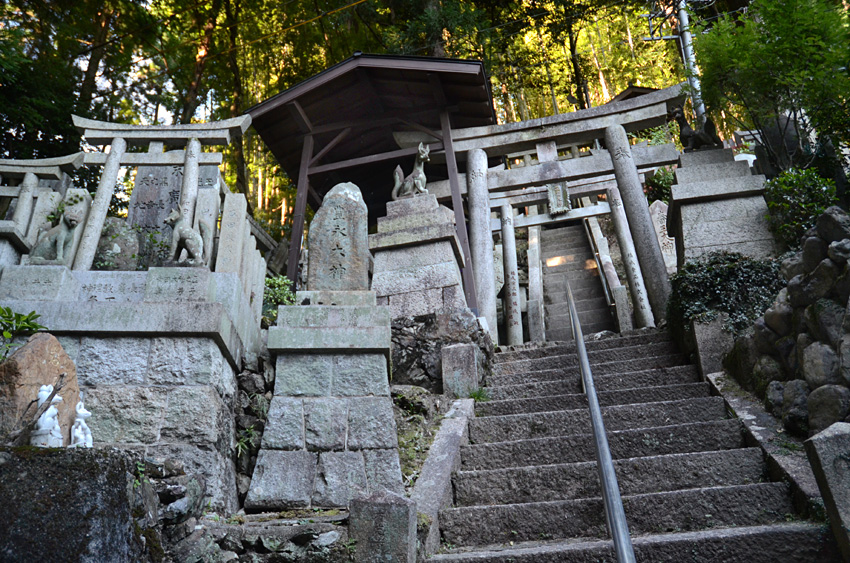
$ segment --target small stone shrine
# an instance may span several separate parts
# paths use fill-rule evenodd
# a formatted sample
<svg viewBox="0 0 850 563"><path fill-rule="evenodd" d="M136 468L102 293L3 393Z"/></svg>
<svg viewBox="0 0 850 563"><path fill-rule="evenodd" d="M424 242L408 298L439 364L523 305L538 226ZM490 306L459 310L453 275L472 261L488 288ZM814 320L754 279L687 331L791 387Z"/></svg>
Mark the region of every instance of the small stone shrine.
<svg viewBox="0 0 850 563"><path fill-rule="evenodd" d="M466 308L460 269L465 263L454 225L452 211L438 204L435 195L426 193L387 203L387 216L378 219L378 233L369 236L369 245L375 256L375 262L372 289L376 294L379 305L388 305L393 318L428 314L444 308Z"/></svg>
<svg viewBox="0 0 850 563"><path fill-rule="evenodd" d="M768 210L763 196L765 176L752 175L747 162L735 161L731 149L698 151L682 154L675 174L676 182L672 187L671 203L667 219L668 233L676 239L677 264L680 268L686 261L716 250L736 252L755 258L762 258L773 255L776 249L773 237L768 228L767 221Z"/></svg>
<svg viewBox="0 0 850 563"><path fill-rule="evenodd" d="M251 230L245 196L224 189L218 170L222 153L200 151L202 145L225 145L249 126L250 118L242 117L222 122L173 126L140 126L108 123L75 118L75 123L90 145L111 145L110 152L90 152L65 162L49 159L13 164L0 162L0 172L11 178L23 174L21 186L3 186L3 192L16 199L17 218L11 221L7 246L20 255L20 261L2 264L0 303L16 311L38 311L40 324L48 326L75 365L80 391L86 393L84 406L66 396L55 407L64 445L111 446L135 450L152 459L176 458L191 472L203 475L211 508L234 512L238 507L235 466L232 456L235 440L233 413L237 392L236 374L246 367L256 366L260 347L260 318L266 266ZM131 206L131 223L145 231L169 234L163 219L179 215L183 239L202 237L201 221L209 227L207 240L219 239L219 245L205 244L203 262L178 255L170 267L152 267L138 272L138 263L114 259L109 271L94 270L97 251L102 245L107 212L120 168L138 166L142 173ZM62 193L38 187L37 180L57 177L57 167L77 166L82 158L87 165L104 165L94 200L83 190L68 188ZM54 423L49 415L42 425L48 442ZM146 177L167 179L145 187ZM147 152L126 151L128 146L147 147ZM112 233L122 230L122 224L112 221ZM56 256L61 241L63 256Z"/></svg>
<svg viewBox="0 0 850 563"><path fill-rule="evenodd" d="M280 307L277 326L269 328L268 349L276 359L276 383L259 456L245 503L246 511L280 510L301 507L347 507L352 499L383 491L403 493L396 432L389 389L388 364L391 330L389 309L376 305L375 293L368 288L367 209L358 187L347 182L331 188L314 218L308 237L310 252L308 291L297 292L297 306Z"/></svg>

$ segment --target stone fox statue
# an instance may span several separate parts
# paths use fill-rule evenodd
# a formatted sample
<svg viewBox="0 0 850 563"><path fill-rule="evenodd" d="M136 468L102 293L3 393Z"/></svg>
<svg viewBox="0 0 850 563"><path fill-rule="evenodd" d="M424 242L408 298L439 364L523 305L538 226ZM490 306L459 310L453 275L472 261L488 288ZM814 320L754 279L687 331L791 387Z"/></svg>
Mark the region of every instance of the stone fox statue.
<svg viewBox="0 0 850 563"><path fill-rule="evenodd" d="M685 152L689 152L704 146L715 147L722 147L722 140L717 136L716 127L712 120L706 116L705 124L698 130L692 129L685 118L684 112L682 107L678 106L673 108L669 115L671 120L676 120L680 128L680 140Z"/></svg>
<svg viewBox="0 0 850 563"><path fill-rule="evenodd" d="M418 149L418 153L413 170L405 179L401 166L397 166L394 172L394 187L392 193L392 199L395 200L407 197L412 197L419 194L428 193L425 187L426 183L426 177L424 171L424 163L430 161L429 157L430 147L420 143Z"/></svg>
<svg viewBox="0 0 850 563"><path fill-rule="evenodd" d="M167 225L172 226L173 230L170 251L170 256L173 261L178 261L182 250L186 250L189 256L189 263L195 265L208 265L211 243L211 227L204 221L199 221L200 233L185 222L180 209L175 208L163 222Z"/></svg>
<svg viewBox="0 0 850 563"><path fill-rule="evenodd" d="M30 263L35 264L65 264L68 258L68 254L74 237L74 232L81 219L79 213L72 210L66 210L62 215L57 225L39 234L36 244L30 255Z"/></svg>

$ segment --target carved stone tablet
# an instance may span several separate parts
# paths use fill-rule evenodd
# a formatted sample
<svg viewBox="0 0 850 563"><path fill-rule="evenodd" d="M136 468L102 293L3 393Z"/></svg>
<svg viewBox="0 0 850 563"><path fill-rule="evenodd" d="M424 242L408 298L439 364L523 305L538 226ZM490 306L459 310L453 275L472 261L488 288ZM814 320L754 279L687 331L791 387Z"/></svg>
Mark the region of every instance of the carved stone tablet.
<svg viewBox="0 0 850 563"><path fill-rule="evenodd" d="M368 244L367 207L357 186L351 183L340 183L330 190L325 197L321 208L317 211L311 224L308 237L309 259L309 275L307 285L309 291L326 290L369 290L369 265L371 257Z"/></svg>

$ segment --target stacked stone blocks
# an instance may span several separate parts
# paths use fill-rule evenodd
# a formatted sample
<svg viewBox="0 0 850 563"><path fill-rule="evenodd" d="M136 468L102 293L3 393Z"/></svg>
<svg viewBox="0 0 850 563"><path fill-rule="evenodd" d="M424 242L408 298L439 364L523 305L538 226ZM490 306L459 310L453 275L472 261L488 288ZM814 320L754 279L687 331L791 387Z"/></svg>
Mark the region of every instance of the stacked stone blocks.
<svg viewBox="0 0 850 563"><path fill-rule="evenodd" d="M376 255L371 289L376 292L378 305L388 305L394 318L432 313L442 308L466 308L460 269L466 263L457 238L451 211L437 204L436 196L427 194L387 203L387 216L378 219L378 233L370 236L369 247Z"/></svg>
<svg viewBox="0 0 850 563"><path fill-rule="evenodd" d="M763 197L765 176L753 176L745 161L735 161L731 150L711 150L680 155L679 169L675 172L676 184L672 186L671 203L667 219L668 232L677 239L676 247L678 268L682 266L686 261L716 250L732 251L756 258L762 258L773 255L776 250L774 240L767 226L767 207Z"/></svg>

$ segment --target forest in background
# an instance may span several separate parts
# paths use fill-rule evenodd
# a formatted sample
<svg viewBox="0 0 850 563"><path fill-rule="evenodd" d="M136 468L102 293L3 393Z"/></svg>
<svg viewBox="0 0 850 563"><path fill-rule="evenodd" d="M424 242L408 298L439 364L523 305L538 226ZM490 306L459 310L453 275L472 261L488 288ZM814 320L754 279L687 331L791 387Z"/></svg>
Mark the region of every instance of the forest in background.
<svg viewBox="0 0 850 563"><path fill-rule="evenodd" d="M562 113L604 103L631 84L659 89L682 81L684 76L676 41L643 41L649 33L644 2L573 0L540 1L524 0L461 1L448 0L9 0L0 7L0 141L2 158L39 158L69 154L80 149L80 136L71 124L70 114L118 122L144 124L219 120L239 115L248 108L351 56L355 52L482 59L489 74L498 121L503 123ZM247 195L254 214L276 237L287 232L295 188L253 130L225 150L225 176L230 187ZM705 16L719 13L717 5L710 4Z"/></svg>

